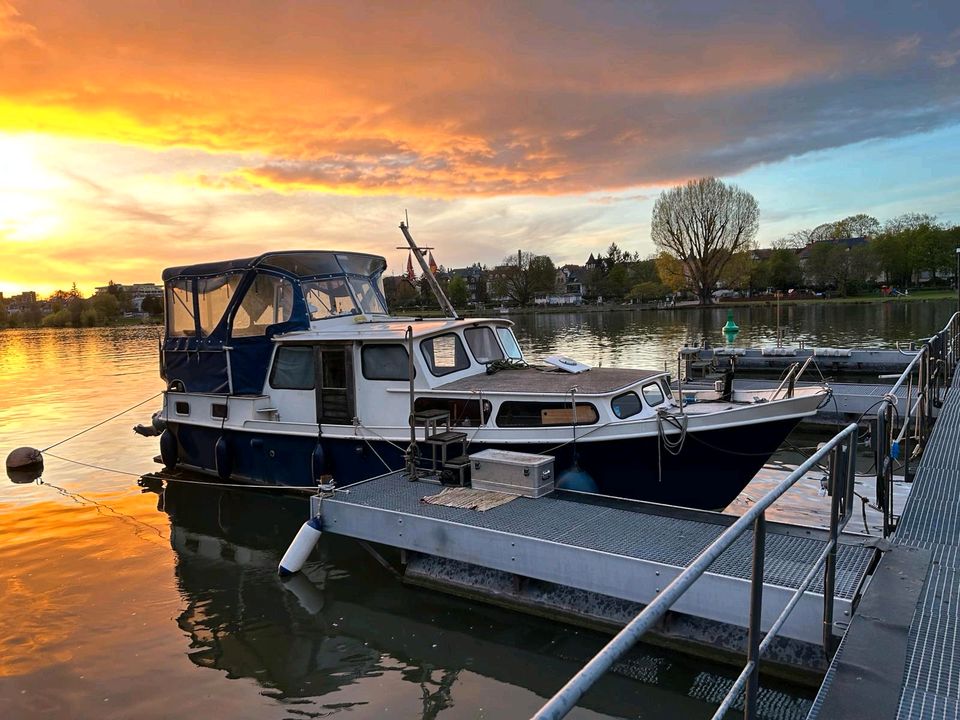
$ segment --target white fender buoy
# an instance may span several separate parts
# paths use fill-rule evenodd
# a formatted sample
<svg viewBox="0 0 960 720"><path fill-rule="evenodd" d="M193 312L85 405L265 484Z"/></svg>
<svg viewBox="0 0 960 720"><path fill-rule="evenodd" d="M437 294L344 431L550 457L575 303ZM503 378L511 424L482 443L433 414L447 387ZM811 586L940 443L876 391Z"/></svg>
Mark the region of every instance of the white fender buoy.
<svg viewBox="0 0 960 720"><path fill-rule="evenodd" d="M300 571L319 540L321 535L321 521L319 517L314 517L303 524L282 558L277 571L281 577L286 577Z"/></svg>

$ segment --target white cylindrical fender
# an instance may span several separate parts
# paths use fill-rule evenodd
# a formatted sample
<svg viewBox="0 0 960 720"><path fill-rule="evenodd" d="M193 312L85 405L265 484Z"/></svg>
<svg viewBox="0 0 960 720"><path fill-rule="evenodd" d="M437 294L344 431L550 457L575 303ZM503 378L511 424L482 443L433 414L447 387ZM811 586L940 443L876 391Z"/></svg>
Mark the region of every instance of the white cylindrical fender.
<svg viewBox="0 0 960 720"><path fill-rule="evenodd" d="M321 521L319 517L314 517L303 524L281 560L278 570L280 576L285 577L299 572L319 540L321 535Z"/></svg>

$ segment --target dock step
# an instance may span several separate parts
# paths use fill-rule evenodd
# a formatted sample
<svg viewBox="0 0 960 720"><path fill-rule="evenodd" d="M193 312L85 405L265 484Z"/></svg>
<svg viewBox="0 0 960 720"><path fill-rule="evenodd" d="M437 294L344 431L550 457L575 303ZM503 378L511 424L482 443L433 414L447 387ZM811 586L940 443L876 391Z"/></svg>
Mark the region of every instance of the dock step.
<svg viewBox="0 0 960 720"><path fill-rule="evenodd" d="M425 442L429 444L441 444L445 445L464 441L466 440L467 434L463 432L451 431L446 431L426 436Z"/></svg>

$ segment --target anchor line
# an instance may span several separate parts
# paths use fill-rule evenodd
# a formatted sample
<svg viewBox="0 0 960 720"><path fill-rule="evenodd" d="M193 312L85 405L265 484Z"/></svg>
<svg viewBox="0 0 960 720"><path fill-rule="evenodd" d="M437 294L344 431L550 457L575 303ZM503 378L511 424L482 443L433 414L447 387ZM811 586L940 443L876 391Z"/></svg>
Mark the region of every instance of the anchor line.
<svg viewBox="0 0 960 720"><path fill-rule="evenodd" d="M314 488L300 485L261 485L195 480L156 475L149 473L138 473L80 461L52 453L48 453L50 457L69 463L106 472L138 478L150 476L168 483L173 482L227 488L238 490L290 490L304 492L314 492ZM53 486L49 482L39 479L39 483Z"/></svg>
<svg viewBox="0 0 960 720"><path fill-rule="evenodd" d="M107 423L153 400L162 395L164 391L161 391L142 401L120 412L55 443L41 450L44 453L75 438Z"/></svg>
<svg viewBox="0 0 960 720"><path fill-rule="evenodd" d="M157 534L162 539L169 539L159 528L151 524L138 519L126 513L119 511L107 504L46 481L39 479L38 484L50 487L56 491L61 495L69 498L78 504L92 506L97 509L98 514L108 517L103 511L108 511L113 516L121 520L132 523L136 526L142 526ZM136 534L141 537L138 531Z"/></svg>

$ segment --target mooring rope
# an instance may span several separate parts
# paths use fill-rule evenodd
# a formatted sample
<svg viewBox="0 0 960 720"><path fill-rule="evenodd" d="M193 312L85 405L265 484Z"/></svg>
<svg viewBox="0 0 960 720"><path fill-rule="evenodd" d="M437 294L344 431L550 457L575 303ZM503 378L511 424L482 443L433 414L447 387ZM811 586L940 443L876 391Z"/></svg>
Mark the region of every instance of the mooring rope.
<svg viewBox="0 0 960 720"><path fill-rule="evenodd" d="M153 400L162 395L165 391L161 391L142 401L120 412L78 432L47 447L42 449L40 453L46 453L51 449L63 444L111 421Z"/></svg>

